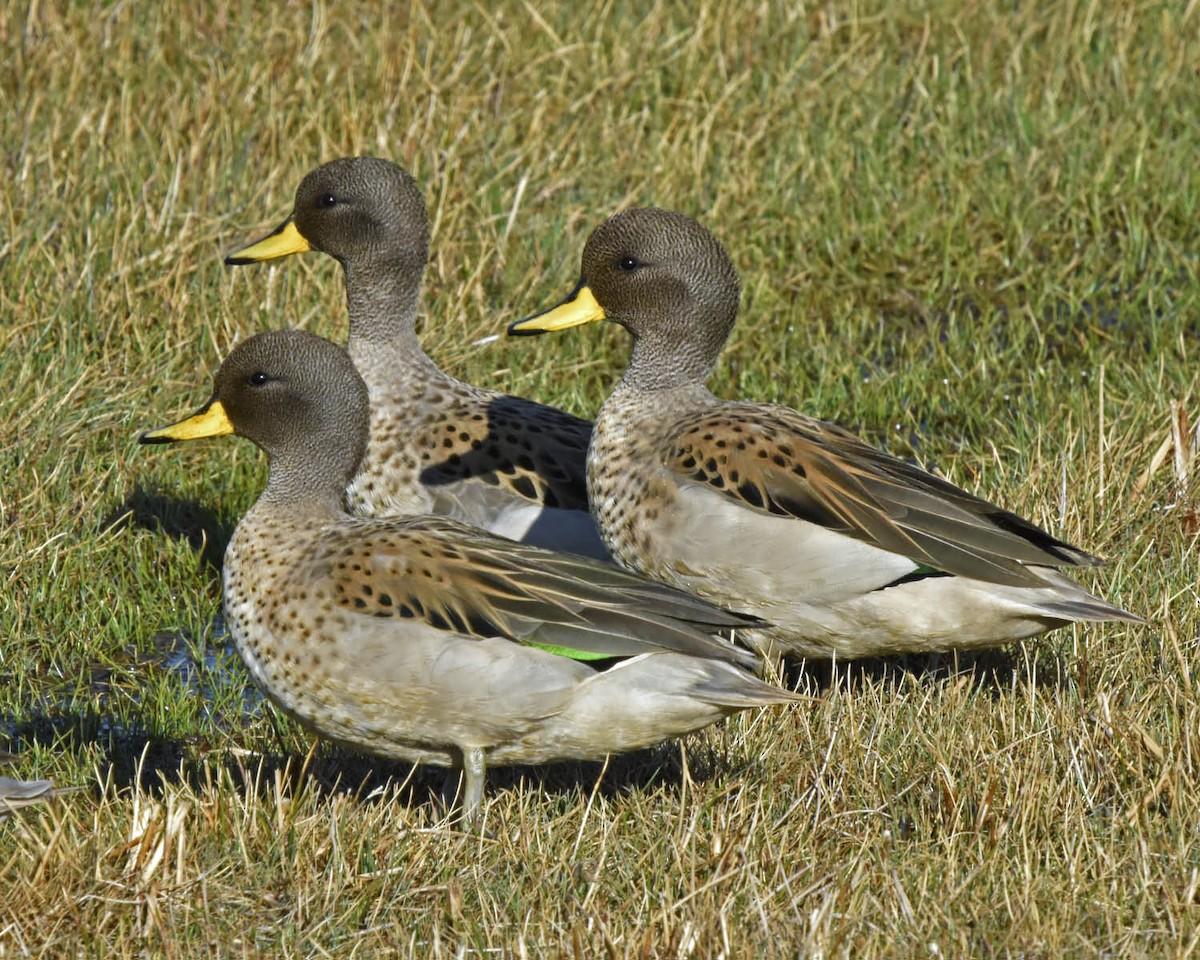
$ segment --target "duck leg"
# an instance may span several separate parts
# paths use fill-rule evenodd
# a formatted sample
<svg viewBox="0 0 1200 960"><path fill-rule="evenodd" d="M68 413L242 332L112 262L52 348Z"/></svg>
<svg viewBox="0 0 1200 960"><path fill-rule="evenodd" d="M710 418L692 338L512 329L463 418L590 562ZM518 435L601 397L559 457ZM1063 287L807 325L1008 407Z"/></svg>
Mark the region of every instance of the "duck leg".
<svg viewBox="0 0 1200 960"><path fill-rule="evenodd" d="M469 832L474 832L479 826L482 810L482 800L486 769L484 751L482 747L463 748L463 793L461 818L464 829Z"/></svg>

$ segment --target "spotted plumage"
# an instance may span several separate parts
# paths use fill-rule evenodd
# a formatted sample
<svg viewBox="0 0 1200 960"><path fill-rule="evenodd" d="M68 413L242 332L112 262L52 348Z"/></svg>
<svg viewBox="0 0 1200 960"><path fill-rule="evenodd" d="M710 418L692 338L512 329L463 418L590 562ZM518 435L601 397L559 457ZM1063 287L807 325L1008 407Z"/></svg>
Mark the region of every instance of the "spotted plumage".
<svg viewBox="0 0 1200 960"><path fill-rule="evenodd" d="M384 756L464 769L464 817L477 822L486 765L603 757L699 729L737 710L798 699L751 676L754 657L714 633L758 626L757 621L585 557L515 543L446 517L363 518L345 513L342 495L367 446L367 389L344 351L321 338L298 332L273 332L249 339L231 353L217 374L213 399L193 417L142 436L143 442L164 442L237 432L258 444L270 457L269 483L230 540L223 568L224 611L237 648L255 680L278 706L323 736Z"/></svg>
<svg viewBox="0 0 1200 960"><path fill-rule="evenodd" d="M428 259L429 225L424 201L414 179L397 165L381 159L363 157L338 159L309 173L297 189L292 216L275 232L226 259L231 264L255 262L311 249L322 250L337 259L344 269L350 320L348 351L371 392L369 448L346 493L350 510L369 517L427 513L453 517L510 538L545 547L604 557L605 553L586 507L586 456L592 424L558 409L461 382L438 368L423 351L415 332L420 283Z"/></svg>
<svg viewBox="0 0 1200 960"><path fill-rule="evenodd" d="M707 230L683 214L639 208L614 216L592 234L584 251L580 285L559 307L512 325L513 333L541 332L606 319L622 324L634 338L629 367L597 418L588 460L589 496L604 541L620 565L775 624L758 635L760 643L802 656L857 656L1002 644L1079 620L1141 620L1092 595L1054 569L1060 566L1091 566L1101 562L1023 519L919 468L878 451L838 426L804 416L784 406L719 400L704 387L736 318L740 286L729 256Z"/></svg>

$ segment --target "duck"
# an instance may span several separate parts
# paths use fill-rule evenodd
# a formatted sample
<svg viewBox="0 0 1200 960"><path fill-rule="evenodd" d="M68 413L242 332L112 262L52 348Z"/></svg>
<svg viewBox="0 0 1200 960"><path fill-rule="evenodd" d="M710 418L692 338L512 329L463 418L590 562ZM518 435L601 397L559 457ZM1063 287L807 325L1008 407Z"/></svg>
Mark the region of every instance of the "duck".
<svg viewBox="0 0 1200 960"><path fill-rule="evenodd" d="M244 340L221 363L211 397L194 415L140 435L141 443L158 444L235 434L255 443L270 458L267 485L236 527L223 558L222 591L227 626L250 676L276 706L315 733L359 751L462 771L462 821L472 830L480 822L486 768L490 766L604 758L693 732L741 710L793 702L800 696L755 677L755 655L719 635L759 622L591 558L521 544L444 516L364 517L348 514L342 494L369 445L369 391L344 349L304 331L271 331Z"/></svg>
<svg viewBox="0 0 1200 960"><path fill-rule="evenodd" d="M422 278L428 261L430 226L423 194L415 179L398 164L377 157L343 157L308 172L296 190L292 212L276 230L225 258L228 265L257 263L311 250L324 252L342 264L349 314L348 352L371 392L371 421L367 454L346 492L351 511L367 516L448 515L516 541L601 558L607 557L588 508L586 496L586 455L592 423L556 408L459 381L439 368L424 351L415 332Z"/></svg>
<svg viewBox="0 0 1200 960"><path fill-rule="evenodd" d="M705 387L737 319L740 279L725 248L706 228L686 214L655 208L632 208L608 218L585 241L579 283L561 304L509 325L513 335L539 334L604 320L623 326L633 339L628 367L597 415L588 457L588 493L601 536L618 565L773 625L739 634L762 651L804 658L848 658L1001 646L1078 621L1143 622L1142 618L1089 593L1059 569L1095 566L1103 562L1014 514L868 444L844 428L775 404L718 398Z"/></svg>

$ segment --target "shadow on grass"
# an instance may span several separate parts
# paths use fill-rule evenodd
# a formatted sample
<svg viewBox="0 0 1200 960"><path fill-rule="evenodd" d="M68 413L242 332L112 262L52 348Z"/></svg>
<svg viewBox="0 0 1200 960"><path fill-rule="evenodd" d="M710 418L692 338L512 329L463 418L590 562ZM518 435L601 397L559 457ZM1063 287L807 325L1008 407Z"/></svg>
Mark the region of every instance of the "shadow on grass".
<svg viewBox="0 0 1200 960"><path fill-rule="evenodd" d="M184 500L162 495L158 490L138 485L123 501L109 512L102 521L102 529L130 527L160 532L170 537L186 541L200 556L205 567L215 575L219 575L225 550L236 526L236 519L226 517L195 500Z"/></svg>
<svg viewBox="0 0 1200 960"><path fill-rule="evenodd" d="M175 784L199 791L213 783L227 782L265 802L273 800L281 782L292 796L347 797L365 804L396 803L413 812L424 809L433 823L442 819L447 792L455 788L445 768L388 760L354 752L322 740L310 752L296 727L271 708L266 707L275 735L257 738L256 749L243 749L219 717L194 736L164 736L136 718L119 718L102 704L80 708L69 707L17 721L0 716L0 747L18 755L29 747L91 756L99 781L121 792L135 788L156 796ZM1087 683L1068 672L1068 662L1046 643L963 654L914 655L837 664L818 662L789 668L785 677L791 687L817 697L837 687L850 693L868 686L899 694L968 677L972 688L989 699L1028 685L1054 690ZM676 740L601 761L567 761L537 766L507 766L488 769L486 795L492 797L512 789L530 789L543 798L598 796L607 800L660 790L675 795L686 779L697 784L739 776L739 760L725 753L726 741L719 733ZM1086 665L1071 661L1072 670L1086 673Z"/></svg>
<svg viewBox="0 0 1200 960"><path fill-rule="evenodd" d="M783 674L789 688L818 696L835 687L852 693L865 685L878 686L891 693L965 677L970 678L972 687L993 698L1016 687L1032 687L1049 690L1061 690L1082 684L1079 674L1086 671L1086 663L1072 663L1060 656L1053 641L1036 638L1021 644L969 652L955 651L875 657L839 662L811 660L788 664Z"/></svg>
<svg viewBox="0 0 1200 960"><path fill-rule="evenodd" d="M97 775L90 788L98 796L102 781L117 791L139 790L160 797L167 787L181 784L198 791L228 775L230 783L264 801L274 799L279 781L294 795L314 792L319 799L346 796L364 803L398 803L411 810L428 807L433 821L442 817L449 772L453 774L451 793L457 783L457 772L430 765L413 765L357 753L323 740L307 755L284 720L277 723L277 746L259 752L208 743L203 735L181 738L162 736L89 709L15 721L0 716L0 728L6 735L0 745L16 761L29 748L76 754L91 752ZM702 783L732 769L716 744L689 738L685 756L678 740L613 758L609 762L571 761L535 766L498 767L487 770L486 796L523 786L534 787L546 797L597 794L608 799L663 788L673 792L681 787L685 773L693 783Z"/></svg>
<svg viewBox="0 0 1200 960"><path fill-rule="evenodd" d="M275 738L259 750L241 750L215 722L210 732L182 738L166 736L95 709L84 709L14 721L0 716L0 730L8 735L1 747L18 753L31 747L74 753L92 751L99 778L118 790L139 789L158 796L169 785L184 784L197 791L227 773L233 784L265 801L273 797L280 781L295 795L315 791L318 798L352 797L363 803L396 802L413 811L427 806L434 821L440 818L448 781L446 768L405 763L360 754L323 740L308 754L291 724L271 709ZM607 761L570 761L534 766L503 766L487 770L487 795L522 787L531 788L547 798L575 795L585 798L594 792L605 800L662 789L674 794L687 778L695 784L737 775L738 761L724 753L725 741L719 736L694 736L614 757ZM843 664L813 663L787 671L788 683L816 697L836 686L851 691L868 684L896 692L967 677L980 692L989 697L1028 684L1056 689L1075 684L1059 657L1046 664L1047 652L1007 648L967 656L950 654L871 659Z"/></svg>

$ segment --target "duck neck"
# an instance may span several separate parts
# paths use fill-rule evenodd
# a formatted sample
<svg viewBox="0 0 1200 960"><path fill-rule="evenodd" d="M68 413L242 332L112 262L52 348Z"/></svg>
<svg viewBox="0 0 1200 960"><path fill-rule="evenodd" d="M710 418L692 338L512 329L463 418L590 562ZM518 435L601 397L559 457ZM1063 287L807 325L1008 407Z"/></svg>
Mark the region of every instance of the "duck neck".
<svg viewBox="0 0 1200 960"><path fill-rule="evenodd" d="M600 418L639 419L645 415L656 419L669 418L679 413L705 408L720 402L707 388L702 378L675 378L647 375L644 369L637 369L632 362L625 374L604 405Z"/></svg>
<svg viewBox="0 0 1200 960"><path fill-rule="evenodd" d="M654 338L635 334L629 364L622 381L623 385L641 392L712 396L704 385L715 367L716 356L703 344L693 341L684 344L660 342Z"/></svg>
<svg viewBox="0 0 1200 960"><path fill-rule="evenodd" d="M371 263L365 266L344 263L349 319L349 341L352 352L356 344L389 345L408 351L422 352L414 329L419 301L421 269L414 269L403 263Z"/></svg>
<svg viewBox="0 0 1200 960"><path fill-rule="evenodd" d="M342 514L344 493L365 451L366 441L365 431L346 430L334 435L303 437L293 440L284 452L271 452L268 483L260 497L260 502L298 514Z"/></svg>

